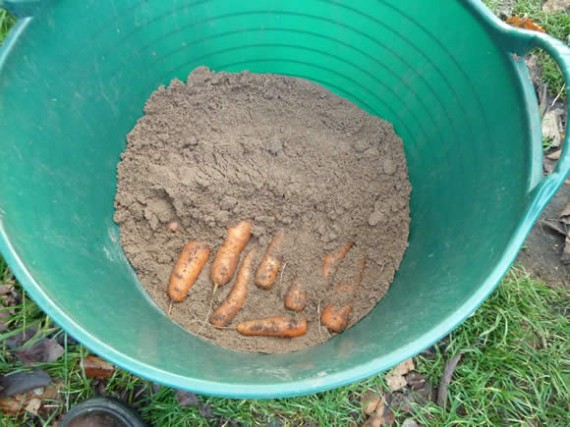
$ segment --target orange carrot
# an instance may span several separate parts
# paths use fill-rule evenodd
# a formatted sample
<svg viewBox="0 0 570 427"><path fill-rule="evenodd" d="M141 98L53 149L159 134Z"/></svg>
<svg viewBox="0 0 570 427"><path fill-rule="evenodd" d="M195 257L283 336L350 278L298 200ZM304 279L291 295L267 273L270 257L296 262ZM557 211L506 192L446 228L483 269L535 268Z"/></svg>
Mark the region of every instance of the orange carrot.
<svg viewBox="0 0 570 427"><path fill-rule="evenodd" d="M240 255L246 246L251 236L252 223L249 221L243 221L233 226L228 228L228 233L224 242L218 251L211 267L210 276L213 283L217 286L225 285L230 281L233 276L238 265Z"/></svg>
<svg viewBox="0 0 570 427"><path fill-rule="evenodd" d="M248 292L248 285L250 280L252 264L255 256L255 249L251 249L242 262L235 282L230 292L223 303L212 313L209 320L211 324L217 327L223 327L228 326L244 305Z"/></svg>
<svg viewBox="0 0 570 427"><path fill-rule="evenodd" d="M205 242L199 241L189 241L183 248L169 279L168 294L172 301L177 302L182 302L195 282L208 259L210 254L210 248Z"/></svg>
<svg viewBox="0 0 570 427"><path fill-rule="evenodd" d="M284 304L285 308L298 312L302 311L305 308L307 300L307 292L303 288L299 281L294 281L289 288L285 296L284 300Z"/></svg>
<svg viewBox="0 0 570 427"><path fill-rule="evenodd" d="M347 328L352 312L352 302L346 303L330 303L324 308L321 314L321 323L331 332L339 333L343 331ZM358 264L358 271L352 283L350 284L338 284L335 288L335 296L340 297L344 294L348 294L348 298L352 298L357 289L362 281L364 271L366 264L366 258L362 257Z"/></svg>
<svg viewBox="0 0 570 427"><path fill-rule="evenodd" d="M322 269L323 277L328 280L332 278L338 268L338 264L344 259L347 254L352 247L354 243L350 241L347 241L335 252L326 255L323 260L323 265Z"/></svg>
<svg viewBox="0 0 570 427"><path fill-rule="evenodd" d="M282 257L277 254L285 236L284 230L279 230L273 237L258 268L256 273L255 284L259 287L265 289L270 289L276 281L282 262Z"/></svg>
<svg viewBox="0 0 570 427"><path fill-rule="evenodd" d="M307 331L307 322L305 317L295 317L284 315L279 315L271 317L246 321L239 323L236 327L237 332L246 336L263 336L270 337L291 338L305 335Z"/></svg>

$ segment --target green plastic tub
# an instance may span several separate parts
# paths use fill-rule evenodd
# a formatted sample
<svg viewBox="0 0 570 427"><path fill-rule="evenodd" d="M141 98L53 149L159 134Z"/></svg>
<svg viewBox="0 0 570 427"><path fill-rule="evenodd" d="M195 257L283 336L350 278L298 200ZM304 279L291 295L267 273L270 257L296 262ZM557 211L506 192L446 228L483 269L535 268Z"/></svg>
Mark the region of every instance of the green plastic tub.
<svg viewBox="0 0 570 427"><path fill-rule="evenodd" d="M57 323L97 354L138 375L177 388L210 395L246 398L271 398L312 393L347 384L383 371L430 346L470 316L494 289L511 264L536 218L567 176L570 166L570 152L566 148L553 175L542 177L542 146L537 102L522 55L539 46L553 55L570 81L570 52L563 44L543 34L512 29L493 17L480 1L322 0L104 0L0 1L21 18L0 52L0 250L29 294ZM125 136L142 114L144 101L154 89L176 77L182 79L198 65L234 72L279 73L313 80L393 123L404 141L413 189L411 204L412 222L409 246L392 288L371 314L347 332L318 347L286 355L267 355L232 352L197 338L171 322L145 294L119 244L119 229L112 219L117 163L125 145Z"/></svg>

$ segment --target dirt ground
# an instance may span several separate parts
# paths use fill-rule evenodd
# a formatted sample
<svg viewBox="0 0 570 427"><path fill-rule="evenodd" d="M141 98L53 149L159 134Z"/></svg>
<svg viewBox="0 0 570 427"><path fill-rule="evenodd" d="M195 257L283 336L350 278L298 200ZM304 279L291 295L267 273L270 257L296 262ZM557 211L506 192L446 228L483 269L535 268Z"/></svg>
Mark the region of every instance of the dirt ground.
<svg viewBox="0 0 570 427"><path fill-rule="evenodd" d="M523 265L534 275L541 279L550 286L563 287L570 289L570 265L565 265L561 263L560 258L564 245L564 236L543 225L542 221L553 220L558 220L560 213L570 200L570 184L566 183L559 191L556 196L548 205L526 240L526 242L517 259L517 262Z"/></svg>

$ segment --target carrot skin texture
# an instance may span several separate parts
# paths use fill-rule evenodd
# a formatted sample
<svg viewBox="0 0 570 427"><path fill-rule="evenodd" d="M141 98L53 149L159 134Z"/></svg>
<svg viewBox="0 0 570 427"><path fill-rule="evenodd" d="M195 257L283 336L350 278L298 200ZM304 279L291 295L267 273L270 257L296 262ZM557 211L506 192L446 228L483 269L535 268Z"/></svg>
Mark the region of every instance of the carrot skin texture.
<svg viewBox="0 0 570 427"><path fill-rule="evenodd" d="M296 280L297 281L293 281L286 294L284 300L284 304L285 308L298 312L300 312L305 308L307 301L307 292L303 288L300 282Z"/></svg>
<svg viewBox="0 0 570 427"><path fill-rule="evenodd" d="M268 337L291 338L298 337L306 334L308 328L306 318L302 317L297 318L290 316L282 315L278 315L272 317L250 320L239 323L236 327L237 332L245 336L263 336Z"/></svg>
<svg viewBox="0 0 570 427"><path fill-rule="evenodd" d="M343 305L332 303L325 306L321 314L321 324L327 328L331 332L339 333L343 331L347 328L352 312L352 302ZM356 292L362 281L363 277L363 273L366 266L366 258L362 257L359 261L358 266L358 270L351 284L338 284L335 288L335 294L339 295L345 293L346 293L352 296Z"/></svg>
<svg viewBox="0 0 570 427"><path fill-rule="evenodd" d="M323 260L322 273L324 278L328 280L332 278L338 268L339 264L346 256L355 243L351 241L347 241L335 252L326 255Z"/></svg>
<svg viewBox="0 0 570 427"><path fill-rule="evenodd" d="M211 251L210 247L205 242L193 240L185 244L173 269L169 280L168 295L173 302L180 302L185 299L189 291L194 284L207 261Z"/></svg>
<svg viewBox="0 0 570 427"><path fill-rule="evenodd" d="M256 272L255 285L263 289L269 289L272 287L276 280L282 265L282 258L276 254L283 242L285 235L284 230L279 230L273 237Z"/></svg>
<svg viewBox="0 0 570 427"><path fill-rule="evenodd" d="M227 284L232 278L237 268L241 253L245 248L251 236L252 223L249 221L243 221L233 226L229 227L226 239L218 251L212 264L210 272L210 277L215 286L221 286Z"/></svg>
<svg viewBox="0 0 570 427"><path fill-rule="evenodd" d="M234 284L230 292L226 298L211 315L209 320L211 324L217 327L224 327L229 325L244 305L248 294L248 287L251 276L251 270L256 250L252 249L247 254L243 260Z"/></svg>

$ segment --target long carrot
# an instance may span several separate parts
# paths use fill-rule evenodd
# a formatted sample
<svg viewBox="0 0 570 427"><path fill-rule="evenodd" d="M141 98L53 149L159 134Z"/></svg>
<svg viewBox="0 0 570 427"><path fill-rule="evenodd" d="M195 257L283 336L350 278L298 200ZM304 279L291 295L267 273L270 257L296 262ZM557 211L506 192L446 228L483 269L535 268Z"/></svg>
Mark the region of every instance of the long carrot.
<svg viewBox="0 0 570 427"><path fill-rule="evenodd" d="M186 297L190 289L196 281L210 254L210 247L204 241L190 241L184 246L172 271L169 281L168 294L172 301L177 302L183 301Z"/></svg>
<svg viewBox="0 0 570 427"><path fill-rule="evenodd" d="M236 329L237 332L245 336L259 336L272 337L289 338L298 337L306 334L307 330L307 322L305 317L296 317L284 315L279 315L271 317L246 321L237 324Z"/></svg>
<svg viewBox="0 0 570 427"><path fill-rule="evenodd" d="M307 293L299 281L295 280L290 286L285 296L284 300L284 304L285 308L298 312L302 311L305 308L307 300Z"/></svg>
<svg viewBox="0 0 570 427"><path fill-rule="evenodd" d="M230 292L224 301L212 314L209 320L211 324L217 327L224 327L229 325L244 305L248 294L248 286L251 275L251 269L255 254L255 249L251 249L247 254L242 262L235 282Z"/></svg>
<svg viewBox="0 0 570 427"><path fill-rule="evenodd" d="M270 289L276 281L282 262L282 257L278 253L285 236L284 230L278 230L273 237L256 272L255 284L262 289Z"/></svg>
<svg viewBox="0 0 570 427"><path fill-rule="evenodd" d="M339 333L343 331L347 328L352 312L352 301L347 303L331 303L325 306L321 314L321 323L331 332ZM351 284L338 284L335 288L335 297L341 297L344 293L350 298L352 298L357 289L361 284L366 263L366 258L362 257L359 262L357 274Z"/></svg>
<svg viewBox="0 0 570 427"><path fill-rule="evenodd" d="M221 286L226 284L230 281L234 274L238 264L240 255L246 246L251 236L252 223L249 221L243 221L233 226L228 228L228 233L224 242L218 251L211 267L210 276L213 283L217 286Z"/></svg>
<svg viewBox="0 0 570 427"><path fill-rule="evenodd" d="M332 276L335 274L339 264L345 257L355 243L351 241L347 241L335 252L326 255L323 260L322 272L324 279L332 279Z"/></svg>

